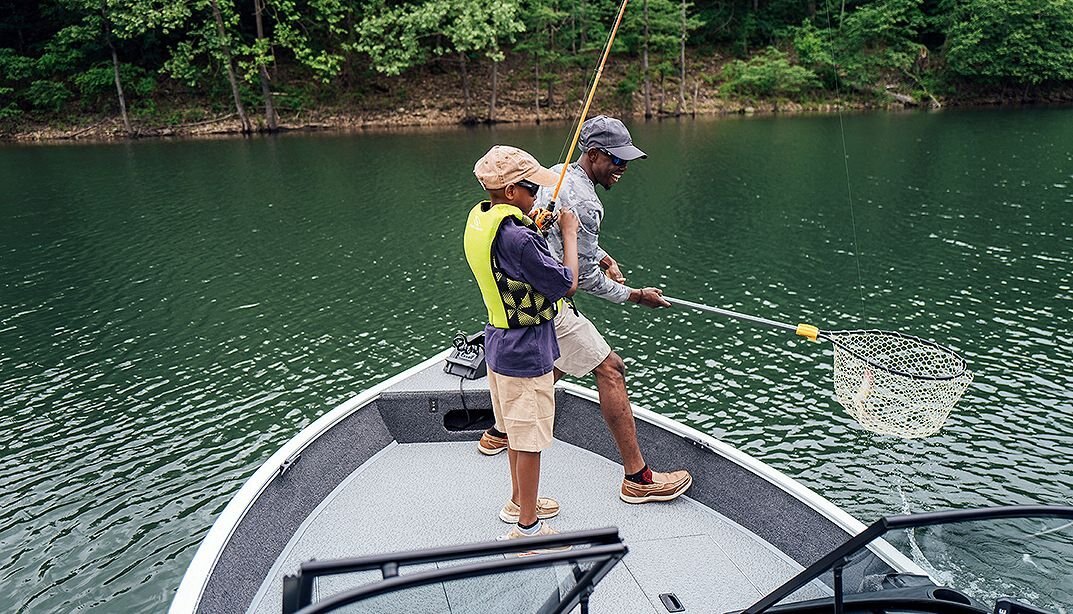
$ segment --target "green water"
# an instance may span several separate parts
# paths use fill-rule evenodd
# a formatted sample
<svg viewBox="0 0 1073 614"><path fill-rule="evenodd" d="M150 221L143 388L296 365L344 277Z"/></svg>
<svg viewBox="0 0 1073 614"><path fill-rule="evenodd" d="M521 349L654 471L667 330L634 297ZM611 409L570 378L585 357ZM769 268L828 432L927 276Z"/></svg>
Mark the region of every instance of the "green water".
<svg viewBox="0 0 1073 614"><path fill-rule="evenodd" d="M568 131L561 126L105 145L0 147L0 461L0 608L4 610L154 612L164 610L202 536L245 478L288 438L336 403L444 348L455 331L479 328L483 309L462 257L460 235L467 207L480 197L471 164L494 142L523 146L551 165ZM671 295L789 321L809 321L826 328L870 327L904 331L950 344L966 356L977 378L940 435L916 442L865 434L831 399L830 348L698 313L579 301L626 361L633 400L712 434L783 470L867 522L883 514L997 503L1073 503L1073 352L1069 345L1073 281L1073 110L846 115L850 204L838 117L766 118L633 125L635 142L649 152L604 199L607 211L602 240L633 284L662 286Z"/></svg>

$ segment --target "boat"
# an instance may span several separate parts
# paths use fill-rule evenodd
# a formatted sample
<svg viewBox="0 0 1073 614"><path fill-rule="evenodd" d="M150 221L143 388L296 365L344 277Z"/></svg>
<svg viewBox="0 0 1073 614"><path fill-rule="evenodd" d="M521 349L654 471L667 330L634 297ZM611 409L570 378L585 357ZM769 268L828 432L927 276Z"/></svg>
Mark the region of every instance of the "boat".
<svg viewBox="0 0 1073 614"><path fill-rule="evenodd" d="M496 542L508 528L496 516L510 490L506 454L488 458L477 453L474 443L493 421L481 349L471 338L361 393L322 415L273 454L238 491L203 539L171 603L170 613L455 612L715 612L914 612L1033 614L1064 611L1039 609L1029 603L1051 579L1027 579L1035 588L992 605L946 584L904 551L919 547L923 530L934 538L945 527L998 522L1026 522L1026 533L1069 538L1073 507L1045 506L959 510L883 518L868 527L803 484L724 442L641 407L635 407L639 443L653 467L686 467L695 475L692 490L672 502L628 506L616 496L622 473L614 444L601 417L596 392L571 383L557 383L555 442L543 455L541 493L558 498L563 512L551 522L561 535ZM527 551L566 546L571 549L522 557ZM1051 599L1073 598L1073 587L1060 588Z"/></svg>

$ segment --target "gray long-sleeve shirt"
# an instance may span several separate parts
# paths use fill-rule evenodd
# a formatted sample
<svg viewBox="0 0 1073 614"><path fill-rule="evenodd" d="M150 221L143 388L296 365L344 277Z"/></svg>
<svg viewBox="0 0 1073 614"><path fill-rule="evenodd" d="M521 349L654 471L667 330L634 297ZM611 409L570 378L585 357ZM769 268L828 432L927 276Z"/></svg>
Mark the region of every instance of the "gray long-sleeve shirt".
<svg viewBox="0 0 1073 614"><path fill-rule="evenodd" d="M626 286L609 278L600 267L599 263L608 254L599 247L598 243L601 222L604 214L603 206L596 193L595 186L578 163L571 163L568 169L557 199L556 207L569 209L575 213L579 220L578 240L579 288L592 295L617 303L626 303L631 290ZM563 257L562 234L557 224L553 224L548 234L548 244L553 254L561 261ZM536 199L537 206L546 207L555 188L541 188ZM563 165L559 164L550 169L558 175Z"/></svg>

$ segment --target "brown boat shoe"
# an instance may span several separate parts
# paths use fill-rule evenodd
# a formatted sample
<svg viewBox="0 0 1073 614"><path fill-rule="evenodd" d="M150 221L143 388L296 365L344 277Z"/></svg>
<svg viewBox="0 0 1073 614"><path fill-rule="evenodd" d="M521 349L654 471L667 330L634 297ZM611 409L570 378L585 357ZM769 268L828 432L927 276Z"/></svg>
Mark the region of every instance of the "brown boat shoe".
<svg viewBox="0 0 1073 614"><path fill-rule="evenodd" d="M508 448L508 438L494 435L489 431L485 431L477 444L477 448L480 453L489 456L498 454Z"/></svg>
<svg viewBox="0 0 1073 614"><path fill-rule="evenodd" d="M536 513L539 520L546 520L552 518L558 515L560 511L560 504L554 499L547 497L538 497ZM503 522L510 523L518 523L520 515L520 507L512 501L509 500L499 512L499 517Z"/></svg>
<svg viewBox="0 0 1073 614"><path fill-rule="evenodd" d="M670 501L678 497L689 489L692 483L692 476L685 469L668 473L652 472L652 484L641 484L625 479L623 480L620 492L620 499L626 503L637 504L652 502Z"/></svg>

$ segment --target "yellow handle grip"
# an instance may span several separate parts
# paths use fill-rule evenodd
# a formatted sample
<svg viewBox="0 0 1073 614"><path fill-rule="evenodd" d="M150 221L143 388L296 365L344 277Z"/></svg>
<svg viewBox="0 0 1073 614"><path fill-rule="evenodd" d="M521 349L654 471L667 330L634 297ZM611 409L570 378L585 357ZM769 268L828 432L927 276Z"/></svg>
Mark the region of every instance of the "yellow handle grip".
<svg viewBox="0 0 1073 614"><path fill-rule="evenodd" d="M818 341L819 330L816 326L802 323L797 325L796 334L802 336L814 342Z"/></svg>

